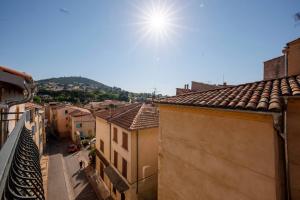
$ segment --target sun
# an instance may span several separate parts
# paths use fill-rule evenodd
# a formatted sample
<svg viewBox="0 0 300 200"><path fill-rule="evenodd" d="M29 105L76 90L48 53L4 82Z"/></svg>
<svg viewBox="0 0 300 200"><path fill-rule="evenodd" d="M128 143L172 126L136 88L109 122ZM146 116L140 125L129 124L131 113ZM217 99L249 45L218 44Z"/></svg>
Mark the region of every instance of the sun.
<svg viewBox="0 0 300 200"><path fill-rule="evenodd" d="M178 19L176 15L178 10L172 1L164 0L151 0L146 2L148 3L141 6L135 6L139 11L137 24L139 25L138 30L141 39L149 38L149 41L154 41L159 44L168 41L170 41L173 36L176 35L177 31L176 29L179 27L176 20Z"/></svg>
<svg viewBox="0 0 300 200"><path fill-rule="evenodd" d="M171 21L168 16L167 13L162 10L154 10L148 14L145 23L145 25L148 30L148 32L151 32L151 34L161 35L162 34L168 34L167 32L169 31L170 27L170 21Z"/></svg>

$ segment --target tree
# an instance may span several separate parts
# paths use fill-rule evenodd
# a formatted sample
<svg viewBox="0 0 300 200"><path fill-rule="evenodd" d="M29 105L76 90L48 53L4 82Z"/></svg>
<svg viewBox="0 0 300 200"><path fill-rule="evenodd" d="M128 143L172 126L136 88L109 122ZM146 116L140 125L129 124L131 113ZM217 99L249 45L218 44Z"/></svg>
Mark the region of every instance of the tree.
<svg viewBox="0 0 300 200"><path fill-rule="evenodd" d="M41 102L41 98L38 96L34 96L33 99L34 103L40 104Z"/></svg>

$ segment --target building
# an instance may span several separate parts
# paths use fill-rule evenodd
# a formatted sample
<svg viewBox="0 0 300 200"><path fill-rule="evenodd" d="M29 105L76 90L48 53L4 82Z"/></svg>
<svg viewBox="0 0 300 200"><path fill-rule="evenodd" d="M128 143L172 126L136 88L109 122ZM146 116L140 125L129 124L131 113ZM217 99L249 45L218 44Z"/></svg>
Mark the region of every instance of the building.
<svg viewBox="0 0 300 200"><path fill-rule="evenodd" d="M39 151L33 139L31 131L26 128L25 123L27 122L24 103L31 101L35 88L33 81L31 76L5 67L0 66L0 107L1 111L0 116L0 149L0 199L44 199L43 183L39 161Z"/></svg>
<svg viewBox="0 0 300 200"><path fill-rule="evenodd" d="M71 138L71 131L72 129L69 124L70 124L70 118L69 113L77 109L76 108L76 107L67 104L63 104L57 103L59 104L50 104L49 109L49 123L53 134L60 138Z"/></svg>
<svg viewBox="0 0 300 200"><path fill-rule="evenodd" d="M176 88L176 95L178 95L190 92L199 91L205 91L215 89L221 88L228 87L227 83L225 82L224 81L223 85L219 85L203 83L194 81L192 81L191 88L192 89L190 89L188 84L186 84L185 83L184 88Z"/></svg>
<svg viewBox="0 0 300 200"><path fill-rule="evenodd" d="M31 130L33 137L34 141L38 148L41 156L45 148L46 144L45 122L45 110L43 106L33 103L29 102L25 104L25 109L27 114L26 118L27 118L26 124L25 125L27 129Z"/></svg>
<svg viewBox="0 0 300 200"><path fill-rule="evenodd" d="M99 176L99 181L105 184L108 191L107 194L112 196L115 199L156 199L157 195L158 141L158 110L150 104L144 104L136 103L123 107L95 113L96 119L96 150L97 154L96 163L96 170Z"/></svg>
<svg viewBox="0 0 300 200"><path fill-rule="evenodd" d="M284 55L288 57L284 77L266 80L224 88L190 93L158 100L156 101L160 110L160 141L158 187L158 199L212 199L267 200L300 199L300 139L299 135L300 129L300 60L299 39L287 44Z"/></svg>
<svg viewBox="0 0 300 200"><path fill-rule="evenodd" d="M115 108L125 106L129 104L128 102L115 100L103 100L105 101L97 102L90 102L84 106L84 108L94 111L106 110L111 108Z"/></svg>
<svg viewBox="0 0 300 200"><path fill-rule="evenodd" d="M79 108L69 113L69 121L71 129L71 138L74 143L79 143L81 138L91 138L95 137L96 128L94 127L96 126L95 119L91 112L87 110Z"/></svg>
<svg viewBox="0 0 300 200"><path fill-rule="evenodd" d="M286 44L282 52L284 54L280 56L264 62L264 80L274 79L292 75L299 74L300 52L300 38L297 39Z"/></svg>

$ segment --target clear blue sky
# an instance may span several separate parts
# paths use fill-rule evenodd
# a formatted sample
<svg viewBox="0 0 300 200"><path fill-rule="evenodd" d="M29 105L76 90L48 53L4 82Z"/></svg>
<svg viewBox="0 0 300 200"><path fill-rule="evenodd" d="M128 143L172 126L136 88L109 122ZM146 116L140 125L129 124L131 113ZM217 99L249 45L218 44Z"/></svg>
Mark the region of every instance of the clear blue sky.
<svg viewBox="0 0 300 200"><path fill-rule="evenodd" d="M177 35L171 35L172 42L161 42L157 44L150 38L140 39L141 26L133 24L140 21L140 12L147 9L150 1L92 0L0 0L0 64L31 74L36 80L52 77L78 75L90 78L111 86L116 86L134 92L152 92L154 87L161 93L171 95L175 93L175 87L181 87L193 80L197 81L215 83L222 83L223 75L229 84L235 84L254 81L262 79L263 61L280 55L284 45L289 41L300 37L300 24L295 22L293 15L300 11L300 0L292 0L180 0L166 2L174 5L172 9L176 10L174 20L178 26L183 27L174 29Z"/></svg>

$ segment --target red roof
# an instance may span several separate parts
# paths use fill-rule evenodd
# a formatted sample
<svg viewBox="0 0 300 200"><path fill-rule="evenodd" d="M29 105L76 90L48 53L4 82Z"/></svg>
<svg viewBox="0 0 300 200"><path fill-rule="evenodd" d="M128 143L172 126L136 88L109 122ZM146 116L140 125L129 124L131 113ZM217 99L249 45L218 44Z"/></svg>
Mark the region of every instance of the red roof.
<svg viewBox="0 0 300 200"><path fill-rule="evenodd" d="M102 110L95 113L95 117L96 116L103 119L107 120L121 113L125 112L130 109L135 107L140 103L135 103L131 104L121 107L111 109L107 110Z"/></svg>
<svg viewBox="0 0 300 200"><path fill-rule="evenodd" d="M123 107L115 109L110 114L112 115L109 115L109 111L105 111L97 113L96 112L96 116L104 119L125 129L130 130L134 130L148 128L158 127L159 121L159 116L157 108L152 105L148 104L135 103L128 106Z"/></svg>
<svg viewBox="0 0 300 200"><path fill-rule="evenodd" d="M244 84L239 85L225 88L206 91L202 92L193 92L171 97L160 99L155 101L156 103L163 104L168 104L187 105L203 107L210 107L230 109L264 111L279 112L282 108L282 101L281 97L286 96L300 96L300 75L276 79L268 80Z"/></svg>
<svg viewBox="0 0 300 200"><path fill-rule="evenodd" d="M157 108L152 105L148 104L140 104L135 107L111 119L110 122L128 130L133 130L149 128L158 127L159 123L159 116Z"/></svg>
<svg viewBox="0 0 300 200"><path fill-rule="evenodd" d="M25 103L25 107L26 109L30 109L34 108L41 109L44 107L42 106L41 105L30 102L26 102L28 103Z"/></svg>

